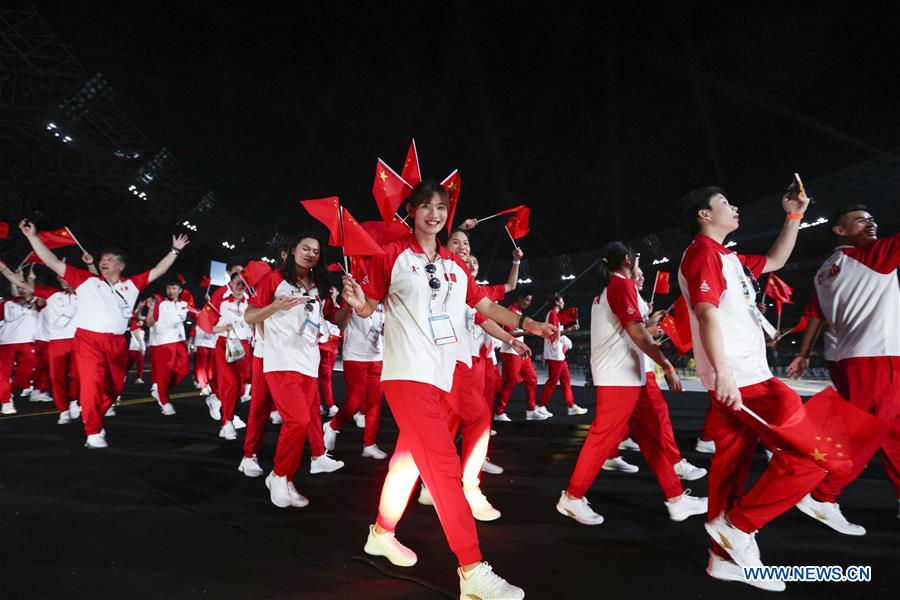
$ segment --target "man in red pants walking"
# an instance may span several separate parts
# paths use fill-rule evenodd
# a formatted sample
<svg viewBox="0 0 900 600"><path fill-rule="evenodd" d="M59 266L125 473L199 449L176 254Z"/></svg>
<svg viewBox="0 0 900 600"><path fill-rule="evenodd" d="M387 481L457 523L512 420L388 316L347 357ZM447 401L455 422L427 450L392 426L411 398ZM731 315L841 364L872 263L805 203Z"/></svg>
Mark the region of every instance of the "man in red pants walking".
<svg viewBox="0 0 900 600"><path fill-rule="evenodd" d="M525 386L527 403L526 420L544 420L549 417L536 407L537 376L530 357L523 357L518 354L513 346L504 343L500 350L502 369L502 377L501 390L495 417L497 421L510 421L505 411L515 387L519 382L523 382ZM525 291L521 291L509 309L520 316L530 306L532 299L532 293ZM511 334L516 337L524 336L525 332L520 329L514 329Z"/></svg>
<svg viewBox="0 0 900 600"><path fill-rule="evenodd" d="M104 448L108 446L103 425L103 415L111 406L124 387L127 347L124 335L136 300L141 290L165 273L188 242L185 235L173 236L170 250L155 267L131 278L122 278L126 262L123 252L112 250L103 252L99 264L100 277L62 262L39 238L36 227L26 219L18 225L39 258L53 271L64 278L75 291L78 301L78 311L76 316L75 353L81 390L82 413L88 448Z"/></svg>
<svg viewBox="0 0 900 600"><path fill-rule="evenodd" d="M169 416L175 414L175 410L169 400L169 389L180 383L189 372L189 364L184 323L187 317L188 303L179 299L182 289L180 281L174 280L166 285L166 299L161 301L151 298L149 304L150 310L147 317L147 323L150 328L150 341L151 375L155 388L151 393L158 401L163 415Z"/></svg>

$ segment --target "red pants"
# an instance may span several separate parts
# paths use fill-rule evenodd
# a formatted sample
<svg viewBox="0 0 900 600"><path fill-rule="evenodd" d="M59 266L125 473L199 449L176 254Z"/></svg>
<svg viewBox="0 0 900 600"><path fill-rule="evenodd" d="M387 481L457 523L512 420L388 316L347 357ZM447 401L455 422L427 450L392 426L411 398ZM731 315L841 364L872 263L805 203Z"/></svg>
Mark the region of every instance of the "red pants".
<svg viewBox="0 0 900 600"><path fill-rule="evenodd" d="M48 345L48 341L36 340L34 343L34 351L35 362L33 375L34 387L35 391L48 392L51 388L49 368Z"/></svg>
<svg viewBox="0 0 900 600"><path fill-rule="evenodd" d="M194 378L198 385L202 388L212 384L214 375L214 366L215 360L213 348L201 347L197 346L195 350L194 357Z"/></svg>
<svg viewBox="0 0 900 600"><path fill-rule="evenodd" d="M264 431L270 414L274 407L266 378L263 373L263 361L262 357L252 356L252 374L253 382L244 445L244 457L251 457L259 452L262 444Z"/></svg>
<svg viewBox="0 0 900 600"><path fill-rule="evenodd" d="M484 359L473 357L471 369L462 363L456 363L451 393L448 399L448 406L445 412L449 431L454 440L458 430L462 427L462 440L461 455L463 471L462 476L463 485L467 488L477 487L482 466L486 458L489 444L492 415L492 408L484 403Z"/></svg>
<svg viewBox="0 0 900 600"><path fill-rule="evenodd" d="M130 370L133 365L136 369L136 378L143 379L145 364L145 353L140 351L129 350L127 354L126 373Z"/></svg>
<svg viewBox="0 0 900 600"><path fill-rule="evenodd" d="M75 335L74 344L75 359L79 377L81 409L86 435L98 434L102 429L104 414L122 392L124 385L128 346L124 335L93 332L77 328Z"/></svg>
<svg viewBox="0 0 900 600"><path fill-rule="evenodd" d="M332 375L337 356L336 352L325 351L320 349L320 360L318 374L318 389L320 398L329 408L335 405L333 389Z"/></svg>
<svg viewBox="0 0 900 600"><path fill-rule="evenodd" d="M492 362L489 358L484 358L484 387L483 392L486 404L488 405L493 413L494 409L495 399L500 387L500 376L497 365Z"/></svg>
<svg viewBox="0 0 900 600"><path fill-rule="evenodd" d="M79 395L79 383L74 351L74 339L50 340L48 347L49 368L54 401L58 411L63 412L69 410L69 402L76 399ZM67 386L67 376L70 380Z"/></svg>
<svg viewBox="0 0 900 600"><path fill-rule="evenodd" d="M883 435L874 436L870 443L856 450L853 456L853 470L843 477L830 472L812 493L818 501L836 502L843 488L859 476L876 452L880 451L884 468L895 490L896 497L900 498L900 357L873 357L850 358L837 362L833 369L832 378L839 393L851 403L877 417L884 424Z"/></svg>
<svg viewBox="0 0 900 600"><path fill-rule="evenodd" d="M249 382L251 375L251 349L248 340L241 340L246 354L242 359L231 363L226 361L226 337L220 336L217 341L215 352L215 367L217 378L217 396L221 402L222 424L233 420L238 399L243 390L244 383Z"/></svg>
<svg viewBox="0 0 900 600"><path fill-rule="evenodd" d="M175 342L167 344L150 346L151 373L152 381L156 384L160 404L169 404L169 389L179 384L188 374L190 370L187 348L185 342Z"/></svg>
<svg viewBox="0 0 900 600"><path fill-rule="evenodd" d="M344 361L343 365L346 390L346 400L330 423L330 427L337 431L353 418L354 414L358 411L364 412L366 424L364 434L364 446L375 445L379 424L383 390L381 379L383 361L364 362L360 361Z"/></svg>
<svg viewBox="0 0 900 600"><path fill-rule="evenodd" d="M461 465L453 439L448 430L446 419L448 393L428 384L419 382L390 380L383 382L386 398L400 430L396 446L382 490L377 521L378 525L386 530L393 531L409 500L411 490L420 474L431 494L440 522L451 549L456 555L460 566L481 561L475 522L461 484Z"/></svg>
<svg viewBox="0 0 900 600"><path fill-rule="evenodd" d="M666 498L681 496L683 489L680 481L675 473L667 451L661 442L667 422L660 414L654 404L647 386L597 386L596 414L581 450L567 489L568 493L577 498L583 497L593 483L606 459L623 438L631 420L633 435L640 447L643 455L653 471Z"/></svg>
<svg viewBox="0 0 900 600"><path fill-rule="evenodd" d="M275 405L283 419L275 454L273 471L276 476L284 476L291 480L298 469L302 459L304 440L310 428L312 411L318 415L318 408L315 403L317 379L292 371L277 371L265 373L265 379Z"/></svg>
<svg viewBox="0 0 900 600"><path fill-rule="evenodd" d="M647 382L646 387L649 400L659 420L660 436L659 443L672 465L682 461L682 456L675 440L668 407L657 382L653 372L646 372ZM633 413L629 423L629 430L634 429L636 413ZM618 445L609 456L613 458L619 456Z"/></svg>
<svg viewBox="0 0 900 600"><path fill-rule="evenodd" d="M712 399L710 427L716 451L712 458L709 477L708 520L713 520L725 512L732 525L748 533L760 529L769 522L794 506L822 480L826 473L808 456L789 450L780 449L766 427L743 411L734 411L713 398L715 392L709 392ZM780 425L801 407L800 396L775 377L761 383L740 388L743 402L771 425ZM752 459L760 440L775 453L764 473L748 493L745 489ZM714 551L725 557L724 551L714 544Z"/></svg>
<svg viewBox="0 0 900 600"><path fill-rule="evenodd" d="M565 402L567 407L572 407L574 404L574 397L571 385L570 375L567 361L563 360L546 360L549 370L548 378L543 388L539 403L540 406L546 407L558 383L561 383Z"/></svg>
<svg viewBox="0 0 900 600"><path fill-rule="evenodd" d="M532 411L536 408L537 377L532 362L530 358L523 358L515 354L500 353L503 368L502 373L502 388L500 394L499 404L497 408L497 414L503 414L512 394L513 390L519 381L523 381L526 387L527 401L527 410Z"/></svg>
<svg viewBox="0 0 900 600"><path fill-rule="evenodd" d="M10 402L12 392L28 388L31 384L31 375L34 368L34 346L30 343L21 343L17 344L6 344L0 345L0 402L5 403Z"/></svg>

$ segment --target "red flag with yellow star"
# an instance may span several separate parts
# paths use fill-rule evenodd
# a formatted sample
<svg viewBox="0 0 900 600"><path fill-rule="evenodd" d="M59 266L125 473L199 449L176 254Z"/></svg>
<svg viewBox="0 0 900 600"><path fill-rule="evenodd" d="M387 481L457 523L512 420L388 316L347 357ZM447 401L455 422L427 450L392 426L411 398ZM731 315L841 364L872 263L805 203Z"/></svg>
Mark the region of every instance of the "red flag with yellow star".
<svg viewBox="0 0 900 600"><path fill-rule="evenodd" d="M375 241L382 246L409 235L411 231L408 225L396 217L389 221L367 221L360 224L363 228Z"/></svg>
<svg viewBox="0 0 900 600"><path fill-rule="evenodd" d="M329 230L330 234L328 242L329 245L343 247L343 253L347 256L368 256L380 254L384 254L384 250L380 247L347 210L341 206L338 197L330 197L322 199L306 200L300 202L312 216L324 224Z"/></svg>
<svg viewBox="0 0 900 600"><path fill-rule="evenodd" d="M787 447L807 456L824 469L839 474L849 473L854 467L852 458L857 451L882 435L885 426L874 416L848 402L831 386L812 397L793 415L780 425L770 426L771 433L780 447Z"/></svg>
<svg viewBox="0 0 900 600"><path fill-rule="evenodd" d="M390 221L408 196L412 190L412 186L392 169L382 160L382 159L378 158L372 192L383 220Z"/></svg>
<svg viewBox="0 0 900 600"><path fill-rule="evenodd" d="M528 234L530 230L529 226L530 210L527 206L520 206L509 219L506 226L510 235L514 240L519 239Z"/></svg>
<svg viewBox="0 0 900 600"><path fill-rule="evenodd" d="M48 249L52 249L69 246L77 245L77 241L76 241L67 227L64 227L57 230L38 233L38 237L44 242Z"/></svg>
<svg viewBox="0 0 900 600"><path fill-rule="evenodd" d="M412 186L415 186L422 181L416 147L415 139L412 139L401 173L402 179Z"/></svg>
<svg viewBox="0 0 900 600"><path fill-rule="evenodd" d="M461 189L461 179L457 168L440 183L446 190L449 196L448 217L446 225L447 231L451 231L454 217Z"/></svg>

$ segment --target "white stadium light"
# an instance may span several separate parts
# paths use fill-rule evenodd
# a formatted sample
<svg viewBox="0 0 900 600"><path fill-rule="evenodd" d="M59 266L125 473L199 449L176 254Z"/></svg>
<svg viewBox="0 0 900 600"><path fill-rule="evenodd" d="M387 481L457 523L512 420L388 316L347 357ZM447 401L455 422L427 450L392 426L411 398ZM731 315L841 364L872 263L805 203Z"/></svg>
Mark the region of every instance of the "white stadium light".
<svg viewBox="0 0 900 600"><path fill-rule="evenodd" d="M654 265L658 265L668 263L669 261L670 260L666 257L662 257L664 258L654 260L652 264Z"/></svg>
<svg viewBox="0 0 900 600"><path fill-rule="evenodd" d="M483 285L489 285L489 281L485 280L479 280L475 282L479 285L485 286Z"/></svg>
<svg viewBox="0 0 900 600"><path fill-rule="evenodd" d="M738 244L734 241L729 241L723 246L726 248L731 248L736 246Z"/></svg>
<svg viewBox="0 0 900 600"><path fill-rule="evenodd" d="M560 278L565 281L572 280L576 279L576 276L573 274L569 274L571 275L564 275Z"/></svg>
<svg viewBox="0 0 900 600"><path fill-rule="evenodd" d="M823 217L819 217L818 219L812 222L803 222L799 225L799 229L805 229L811 227L818 226L827 223L827 219Z"/></svg>

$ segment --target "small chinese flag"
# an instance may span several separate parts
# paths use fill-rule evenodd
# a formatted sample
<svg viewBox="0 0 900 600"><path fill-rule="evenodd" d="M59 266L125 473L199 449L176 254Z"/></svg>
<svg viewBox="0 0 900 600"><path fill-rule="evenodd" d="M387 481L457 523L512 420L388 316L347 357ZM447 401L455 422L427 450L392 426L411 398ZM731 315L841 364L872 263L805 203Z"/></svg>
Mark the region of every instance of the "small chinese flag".
<svg viewBox="0 0 900 600"><path fill-rule="evenodd" d="M183 289L179 297L179 300L186 302L189 308L194 308L196 307L193 295L189 290Z"/></svg>
<svg viewBox="0 0 900 600"><path fill-rule="evenodd" d="M404 164L401 174L402 179L412 186L415 186L422 181L417 152L415 139L412 139Z"/></svg>
<svg viewBox="0 0 900 600"><path fill-rule="evenodd" d="M36 264L41 265L39 264L44 264L42 260L32 251L26 256L22 263L23 264L27 264L32 265Z"/></svg>
<svg viewBox="0 0 900 600"><path fill-rule="evenodd" d="M655 287L655 293L661 295L666 295L670 293L670 272L658 271L656 275Z"/></svg>
<svg viewBox="0 0 900 600"><path fill-rule="evenodd" d="M264 276L272 272L271 266L267 262L260 260L253 260L248 262L246 266L238 274L248 288L254 288Z"/></svg>
<svg viewBox="0 0 900 600"><path fill-rule="evenodd" d="M805 315L802 315L798 323L791 329L789 333L799 333L804 331L808 328L809 322L809 316Z"/></svg>
<svg viewBox="0 0 900 600"><path fill-rule="evenodd" d="M508 221L506 226L512 239L519 239L528 234L530 230L529 226L530 210L527 206L522 206L517 208L513 216Z"/></svg>
<svg viewBox="0 0 900 600"><path fill-rule="evenodd" d="M448 216L446 226L448 232L452 230L452 226L461 189L461 179L458 170L455 170L442 181L441 184L447 192L449 197Z"/></svg>
<svg viewBox="0 0 900 600"><path fill-rule="evenodd" d="M377 243L383 246L402 238L406 237L410 232L409 226L395 216L389 221L368 221L361 223L362 227L372 238Z"/></svg>
<svg viewBox="0 0 900 600"><path fill-rule="evenodd" d="M312 216L324 224L329 230L330 234L328 244L334 246L342 246L347 256L360 256L384 254L384 250L377 244L345 208L341 207L337 196L328 198L311 200L302 200L301 203Z"/></svg>
<svg viewBox="0 0 900 600"><path fill-rule="evenodd" d="M575 322L579 320L578 315L578 309L575 307L570 307L558 313L558 318L561 326L565 326L571 323Z"/></svg>
<svg viewBox="0 0 900 600"><path fill-rule="evenodd" d="M182 285L186 284L186 280L182 274L180 273L177 274L177 279Z"/></svg>
<svg viewBox="0 0 900 600"><path fill-rule="evenodd" d="M668 335L679 354L685 354L692 349L692 338L690 326L690 317L686 302L682 296L677 299L674 306L674 316L666 314L660 322L660 328Z"/></svg>
<svg viewBox="0 0 900 600"><path fill-rule="evenodd" d="M9 224L0 220L0 239L8 239L9 233Z"/></svg>
<svg viewBox="0 0 900 600"><path fill-rule="evenodd" d="M327 271L331 272L335 272L339 273L344 271L343 270L342 266L338 263L332 263L327 265Z"/></svg>
<svg viewBox="0 0 900 600"><path fill-rule="evenodd" d="M201 288L208 289L211 285L211 280L209 276L203 276L201 279L199 284Z"/></svg>
<svg viewBox="0 0 900 600"><path fill-rule="evenodd" d="M775 301L776 311L779 316L782 312L783 304L792 304L791 296L794 292L792 288L774 274L769 274L765 288L764 295L771 297Z"/></svg>
<svg viewBox="0 0 900 600"><path fill-rule="evenodd" d="M781 424L769 427L770 442L779 447L787 447L805 455L825 470L839 474L847 474L854 468L852 456L863 447L880 438L886 425L874 416L848 402L832 387L828 387L811 398L795 413Z"/></svg>
<svg viewBox="0 0 900 600"><path fill-rule="evenodd" d="M213 328L219 319L219 314L208 302L199 312L196 317L196 326L209 335L213 333Z"/></svg>
<svg viewBox="0 0 900 600"><path fill-rule="evenodd" d="M390 221L412 191L412 186L386 164L380 157L377 162L372 192L383 220Z"/></svg>
<svg viewBox="0 0 900 600"><path fill-rule="evenodd" d="M57 230L38 233L38 236L49 249L53 249L62 247L78 245L66 226Z"/></svg>

